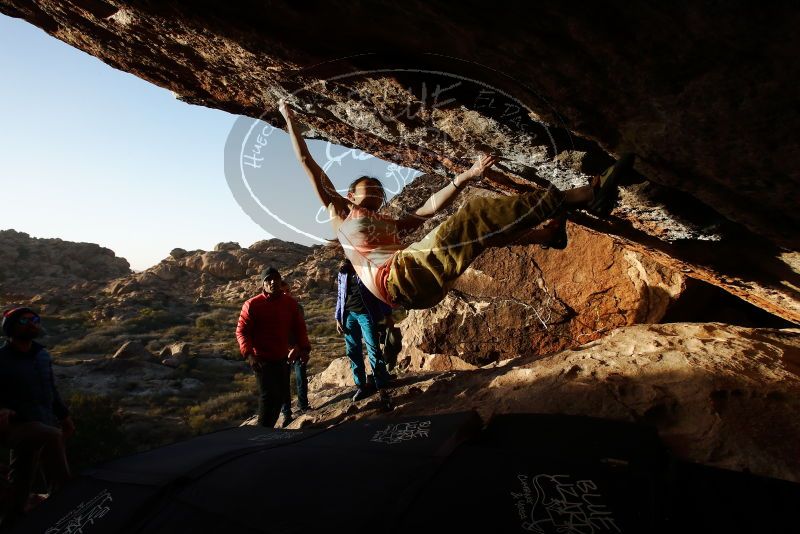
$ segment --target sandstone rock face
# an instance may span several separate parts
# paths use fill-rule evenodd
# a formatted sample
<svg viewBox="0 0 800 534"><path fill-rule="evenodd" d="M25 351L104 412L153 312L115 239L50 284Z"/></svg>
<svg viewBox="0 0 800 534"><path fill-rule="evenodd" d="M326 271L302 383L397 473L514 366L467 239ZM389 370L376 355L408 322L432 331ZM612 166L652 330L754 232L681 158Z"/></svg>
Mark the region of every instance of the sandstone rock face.
<svg viewBox="0 0 800 534"><path fill-rule="evenodd" d="M282 128L275 100L290 93L310 134L433 174L463 170L476 150L490 150L501 157L506 181L484 187L507 191L524 189L544 178L563 188L582 183L620 153L633 150L639 157L636 168L645 178L627 188L612 225L577 216L578 223L599 230L677 270L708 281L791 321L800 321L798 247L796 117L786 113L800 68L796 58L798 14L787 5L767 8L738 5L722 12L714 7L680 3L653 9L618 1L576 10L565 3L536 6L533 14L522 4L493 12L455 8L447 2L345 6L338 2L316 5L313 17L299 12L287 3L242 7L218 4L212 8L183 0L160 2L78 2L1 0L0 11L29 20L51 34L115 66L174 91L182 100L256 117ZM424 27L426 31L392 32L384 29L398 26ZM332 21L336 21L337 39L325 39Z"/></svg>
<svg viewBox="0 0 800 534"><path fill-rule="evenodd" d="M86 283L101 283L130 273L129 263L124 259L116 257L113 251L95 244L70 242L59 239L49 239L31 238L28 234L11 230L0 230L0 298L11 300L28 299L34 295L49 291L55 293Z"/></svg>
<svg viewBox="0 0 800 534"><path fill-rule="evenodd" d="M653 424L672 452L680 457L698 462L800 482L800 459L796 445L800 435L800 422L795 415L800 407L800 329L750 329L714 323L677 323L665 325L641 325L618 328L599 340L542 358L527 357L472 371L401 375L392 392L398 416L476 409L487 420L492 414L517 412L575 414ZM318 422L329 423L376 414L378 407L374 399L364 400L354 410L349 399L340 400L345 388L313 389L310 402L320 408L294 422L293 428ZM332 386L336 379L313 383L319 387Z"/></svg>
<svg viewBox="0 0 800 534"><path fill-rule="evenodd" d="M515 246L485 251L456 282L453 290L442 303L429 310L413 310L400 325L403 336L403 360L413 369L462 369L525 355L543 355L579 345L601 337L617 327L642 323L657 323L684 288L684 279L681 274L664 267L642 254L626 249L610 238L577 225L568 225L569 246L564 250L545 250L537 246Z"/></svg>
<svg viewBox="0 0 800 534"><path fill-rule="evenodd" d="M313 376L309 382L309 388L313 390L321 390L333 388L342 388L354 385L350 365L350 360L346 357L341 357L332 361L324 371Z"/></svg>

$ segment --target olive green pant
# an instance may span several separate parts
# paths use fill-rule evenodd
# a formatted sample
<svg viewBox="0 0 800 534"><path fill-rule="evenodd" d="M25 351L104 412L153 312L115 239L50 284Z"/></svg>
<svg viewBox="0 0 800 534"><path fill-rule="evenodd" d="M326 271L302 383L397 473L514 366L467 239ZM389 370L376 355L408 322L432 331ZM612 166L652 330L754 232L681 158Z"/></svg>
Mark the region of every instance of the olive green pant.
<svg viewBox="0 0 800 534"><path fill-rule="evenodd" d="M503 244L513 235L532 228L556 214L563 203L564 194L553 186L548 189L535 190L521 195L473 199L419 241L408 246L393 257L387 281L387 290L394 303L409 309L425 309L433 306L443 299L453 281L462 274L478 255L486 248Z"/></svg>

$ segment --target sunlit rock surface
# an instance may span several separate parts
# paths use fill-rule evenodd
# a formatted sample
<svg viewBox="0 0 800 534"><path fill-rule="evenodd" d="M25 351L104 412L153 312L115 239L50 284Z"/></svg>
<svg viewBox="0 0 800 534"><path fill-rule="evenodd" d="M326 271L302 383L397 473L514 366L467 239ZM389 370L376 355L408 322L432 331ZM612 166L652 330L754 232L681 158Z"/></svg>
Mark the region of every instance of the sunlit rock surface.
<svg viewBox="0 0 800 534"><path fill-rule="evenodd" d="M475 409L486 419L497 413L521 412L577 414L653 424L672 452L682 458L732 469L747 469L758 474L800 481L800 457L797 453L800 425L795 413L800 409L800 329L750 329L715 323L679 323L673 324L628 326L613 331L605 338L542 358L532 357L509 360L470 371L408 373L400 375L392 392L396 416ZM355 404L349 402L354 388L343 358L312 381L311 403L317 410L299 417L291 426L298 427L313 423L328 424L376 414L379 407L375 396Z"/></svg>

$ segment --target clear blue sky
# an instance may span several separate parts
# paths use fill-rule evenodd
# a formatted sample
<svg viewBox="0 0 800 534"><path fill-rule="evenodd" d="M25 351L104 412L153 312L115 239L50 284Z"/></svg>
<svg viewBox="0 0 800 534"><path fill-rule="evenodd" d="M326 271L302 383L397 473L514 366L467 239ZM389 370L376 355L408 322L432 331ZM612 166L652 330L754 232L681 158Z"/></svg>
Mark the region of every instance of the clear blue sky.
<svg viewBox="0 0 800 534"><path fill-rule="evenodd" d="M26 22L0 15L0 120L0 229L14 229L38 237L58 237L66 240L99 243L127 259L135 270L145 269L166 257L172 248L210 249L220 241L238 241L243 247L272 236L242 210L229 189L223 170L224 146L237 116L221 111L182 103L166 90L108 66L96 58L67 45ZM318 207L305 175L294 160L286 134L278 129L270 138L269 165L261 171L281 189L281 199L268 201L294 213L314 213ZM374 158L361 161L348 157L328 171L338 188L360 173L385 177L388 164ZM323 159L327 146L321 142L309 143L316 160ZM297 236L291 240L309 244L314 241ZM321 230L313 235L333 237ZM334 155L345 149L333 146Z"/></svg>

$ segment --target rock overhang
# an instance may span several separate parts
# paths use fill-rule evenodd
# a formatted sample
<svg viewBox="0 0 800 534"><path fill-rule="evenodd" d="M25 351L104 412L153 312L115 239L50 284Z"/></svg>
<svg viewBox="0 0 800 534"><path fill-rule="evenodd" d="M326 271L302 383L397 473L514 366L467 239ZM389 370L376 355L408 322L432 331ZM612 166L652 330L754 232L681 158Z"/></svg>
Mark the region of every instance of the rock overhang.
<svg viewBox="0 0 800 534"><path fill-rule="evenodd" d="M796 114L791 112L789 98L800 70L791 53L798 13L789 7L732 7L722 10L682 3L656 8L615 2L601 6L546 5L532 8L509 7L488 13L474 6L439 3L351 5L337 2L317 5L312 13L284 3L223 5L201 2L36 1L1 0L0 11L29 20L55 36L117 67L174 91L182 100L255 117L282 127L275 105L277 97L295 94L311 134L343 145L361 148L383 158L430 173L452 173L463 169L468 156L481 149L499 153L510 182L489 187L508 194L544 178L561 187L579 184L625 150L636 152L639 183L627 187L612 225L585 216L577 221L681 271L719 286L791 321L800 321L798 251ZM476 87L455 86L434 105L431 95L448 80L470 80ZM497 101L495 108L478 99L481 83ZM521 104L513 114L503 107L511 101Z"/></svg>

